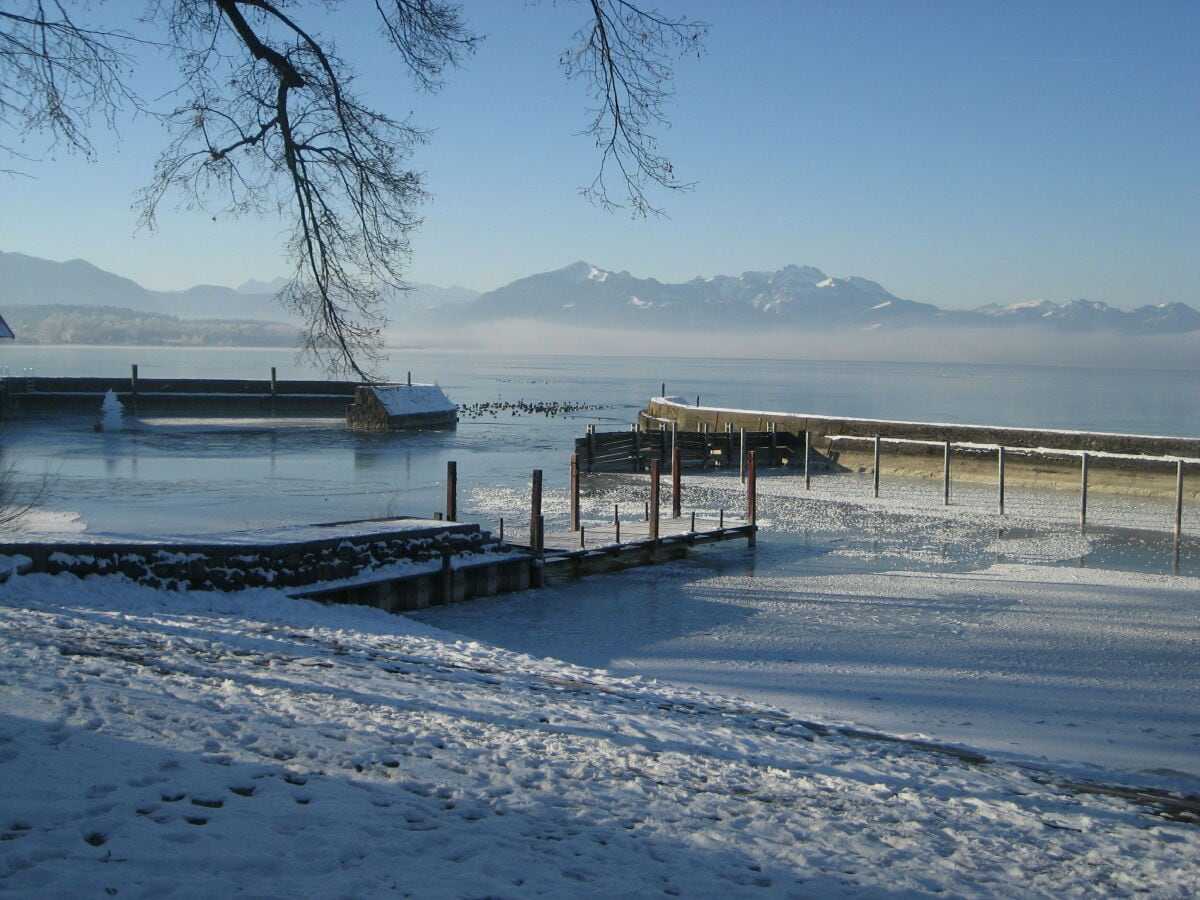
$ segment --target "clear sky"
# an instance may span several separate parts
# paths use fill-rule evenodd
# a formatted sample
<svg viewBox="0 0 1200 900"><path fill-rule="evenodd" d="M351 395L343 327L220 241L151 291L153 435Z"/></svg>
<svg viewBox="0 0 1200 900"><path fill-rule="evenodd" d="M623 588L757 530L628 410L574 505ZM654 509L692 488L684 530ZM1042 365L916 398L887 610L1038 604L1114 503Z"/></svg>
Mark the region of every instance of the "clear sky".
<svg viewBox="0 0 1200 900"><path fill-rule="evenodd" d="M381 53L362 53L361 89L374 104L437 130L415 160L433 195L413 243L412 280L484 290L579 260L665 281L806 263L836 276L868 276L900 296L950 307L1085 297L1123 307L1167 301L1200 302L1200 2L896 0L829 2L658 0L658 7L711 22L706 54L678 64L671 128L661 140L683 178L699 182L689 194L656 195L670 217L643 221L598 210L575 193L594 176L598 156L581 132L587 121L582 87L564 82L556 60L587 11L576 3L464 0L467 19L488 38L440 94L419 96ZM100 138L96 164L68 156L23 167L29 176L0 176L0 248L59 260L80 257L155 289L179 289L201 282L232 285L285 273L277 221L216 222L203 212L165 210L158 233L137 232L130 200L148 177L163 136L152 121L126 124L119 144ZM371 4L350 3L328 25L369 12ZM344 37L347 49L359 46L362 28Z"/></svg>

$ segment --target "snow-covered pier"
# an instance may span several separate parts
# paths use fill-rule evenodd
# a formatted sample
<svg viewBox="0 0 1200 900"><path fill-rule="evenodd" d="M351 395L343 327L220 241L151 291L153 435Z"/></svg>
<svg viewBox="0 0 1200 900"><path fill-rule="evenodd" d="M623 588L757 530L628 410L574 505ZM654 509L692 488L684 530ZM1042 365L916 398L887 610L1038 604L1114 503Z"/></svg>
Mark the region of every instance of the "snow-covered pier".
<svg viewBox="0 0 1200 900"><path fill-rule="evenodd" d="M998 484L998 512L1003 516L1006 484L1058 490L1077 490L1080 494L1080 525L1086 525L1088 491L1175 499L1175 537L1180 536L1183 503L1200 501L1200 485L1194 477L1185 484L1185 472L1200 472L1200 438L845 418L778 412L729 409L691 405L679 397L656 397L640 412L636 430L645 435L636 442L639 447L671 444L684 448L695 444L695 435L704 435L703 453L723 456L720 464L729 465L729 449L721 451L711 435L727 435L731 446L738 443L739 465L744 465L747 456L763 456L764 441L769 441L768 459L776 460L784 447L803 470L807 487L810 466L872 473L876 497L882 471L894 476L943 478L943 505L951 504L951 480Z"/></svg>

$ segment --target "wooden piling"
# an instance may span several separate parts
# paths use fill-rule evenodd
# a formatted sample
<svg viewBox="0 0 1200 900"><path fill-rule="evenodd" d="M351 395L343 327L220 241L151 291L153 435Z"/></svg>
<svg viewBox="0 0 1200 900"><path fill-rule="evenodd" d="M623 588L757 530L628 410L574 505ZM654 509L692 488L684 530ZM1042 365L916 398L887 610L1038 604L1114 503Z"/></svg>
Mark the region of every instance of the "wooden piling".
<svg viewBox="0 0 1200 900"><path fill-rule="evenodd" d="M943 505L947 507L950 503L951 481L951 460L952 446L950 441L945 441L944 446L943 475Z"/></svg>
<svg viewBox="0 0 1200 900"><path fill-rule="evenodd" d="M594 425L588 424L587 429L588 463L588 473L593 471L596 458L596 434Z"/></svg>
<svg viewBox="0 0 1200 900"><path fill-rule="evenodd" d="M873 445L873 497L879 498L880 474L881 438L875 435Z"/></svg>
<svg viewBox="0 0 1200 900"><path fill-rule="evenodd" d="M1177 461L1176 484L1176 493L1174 527L1174 537L1177 544L1181 541L1182 533L1183 489L1184 483L1183 460Z"/></svg>
<svg viewBox="0 0 1200 900"><path fill-rule="evenodd" d="M803 436L804 450L803 464L804 478L804 486L806 491L811 488L810 471L811 441L811 432L806 429Z"/></svg>
<svg viewBox="0 0 1200 900"><path fill-rule="evenodd" d="M456 461L447 461L447 467L446 490L446 520L453 522L457 522L457 466Z"/></svg>
<svg viewBox="0 0 1200 900"><path fill-rule="evenodd" d="M277 370L275 366L271 366L270 369L270 392L273 396L277 394Z"/></svg>
<svg viewBox="0 0 1200 900"><path fill-rule="evenodd" d="M672 516L675 520L681 517L681 452L677 445L672 452Z"/></svg>
<svg viewBox="0 0 1200 900"><path fill-rule="evenodd" d="M998 513L1001 517L1005 515L1005 468L1006 452L1004 446L998 447Z"/></svg>
<svg viewBox="0 0 1200 900"><path fill-rule="evenodd" d="M131 364L131 393L136 397L138 390L138 364Z"/></svg>
<svg viewBox="0 0 1200 900"><path fill-rule="evenodd" d="M649 540L656 543L659 539L660 480L660 461L656 459L650 461L650 479L649 522Z"/></svg>
<svg viewBox="0 0 1200 900"><path fill-rule="evenodd" d="M571 455L570 462L570 511L571 529L578 532L581 528L580 521L580 478L579 455L576 453Z"/></svg>
<svg viewBox="0 0 1200 900"><path fill-rule="evenodd" d="M748 460L747 497L747 520L751 527L748 537L748 546L755 546L756 542L757 494L756 487L757 453L750 453Z"/></svg>
<svg viewBox="0 0 1200 900"><path fill-rule="evenodd" d="M744 484L746 480L746 449L747 445L746 438L746 432L745 428L740 428L739 455L739 479Z"/></svg>
<svg viewBox="0 0 1200 900"><path fill-rule="evenodd" d="M535 469L532 474L531 489L530 543L531 547L536 554L541 544L541 536L537 533L539 520L542 514L542 477L543 473L541 469Z"/></svg>
<svg viewBox="0 0 1200 900"><path fill-rule="evenodd" d="M1086 528L1087 516L1088 483L1089 465L1089 454L1085 452L1081 457L1081 481L1080 504L1080 514L1079 519L1081 531Z"/></svg>
<svg viewBox="0 0 1200 900"><path fill-rule="evenodd" d="M619 514L619 504L614 504L614 519L615 543L619 545L621 542L620 521Z"/></svg>

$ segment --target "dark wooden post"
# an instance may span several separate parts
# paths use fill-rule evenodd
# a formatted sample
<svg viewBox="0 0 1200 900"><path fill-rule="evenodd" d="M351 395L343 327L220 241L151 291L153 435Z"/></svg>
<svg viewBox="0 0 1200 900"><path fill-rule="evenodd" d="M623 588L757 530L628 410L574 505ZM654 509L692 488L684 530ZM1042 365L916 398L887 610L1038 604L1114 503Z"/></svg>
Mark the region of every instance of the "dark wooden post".
<svg viewBox="0 0 1200 900"><path fill-rule="evenodd" d="M633 471L637 472L641 471L643 462L642 455L642 437L640 429L635 428L633 432L634 453L633 466Z"/></svg>
<svg viewBox="0 0 1200 900"><path fill-rule="evenodd" d="M739 430L740 435L739 448L739 477L743 484L746 480L746 431L744 427Z"/></svg>
<svg viewBox="0 0 1200 900"><path fill-rule="evenodd" d="M681 518L681 452L677 445L672 452L672 517L676 519Z"/></svg>
<svg viewBox="0 0 1200 900"><path fill-rule="evenodd" d="M412 386L412 376L411 371L407 371L407 380L406 384L410 387Z"/></svg>
<svg viewBox="0 0 1200 900"><path fill-rule="evenodd" d="M656 459L650 462L650 490L649 513L649 537L651 541L656 543L659 538L660 481L660 461Z"/></svg>
<svg viewBox="0 0 1200 900"><path fill-rule="evenodd" d="M138 365L134 363L131 367L131 392L135 397L138 393Z"/></svg>
<svg viewBox="0 0 1200 900"><path fill-rule="evenodd" d="M768 465L773 467L778 465L778 457L777 453L778 447L777 423L772 422L769 429L770 435L770 456L768 461Z"/></svg>
<svg viewBox="0 0 1200 900"><path fill-rule="evenodd" d="M804 448L803 452L804 482L805 490L809 490L811 485L810 476L811 435L809 430L805 429L803 437Z"/></svg>
<svg viewBox="0 0 1200 900"><path fill-rule="evenodd" d="M877 498L879 496L880 472L881 441L879 436L874 436L873 461L873 496Z"/></svg>
<svg viewBox="0 0 1200 900"><path fill-rule="evenodd" d="M619 508L619 504L614 504L614 519L615 539L615 543L619 545L621 541L620 525Z"/></svg>
<svg viewBox="0 0 1200 900"><path fill-rule="evenodd" d="M456 461L447 461L447 467L446 490L446 519L453 522L457 522L457 466Z"/></svg>
<svg viewBox="0 0 1200 900"><path fill-rule="evenodd" d="M943 505L948 506L950 502L951 474L951 455L952 449L950 441L945 441L944 446L943 477Z"/></svg>
<svg viewBox="0 0 1200 900"><path fill-rule="evenodd" d="M1174 537L1177 544L1181 540L1182 532L1183 492L1184 483L1183 460L1177 461L1176 485L1176 498L1174 528Z"/></svg>
<svg viewBox="0 0 1200 900"><path fill-rule="evenodd" d="M587 468L589 473L594 470L596 455L596 446L595 425L587 425L587 432L588 464Z"/></svg>
<svg viewBox="0 0 1200 900"><path fill-rule="evenodd" d="M1002 516L1005 515L1005 462L1006 454L1004 446L998 447L998 514Z"/></svg>
<svg viewBox="0 0 1200 900"><path fill-rule="evenodd" d="M277 394L277 370L275 366L270 367L270 392L273 396Z"/></svg>
<svg viewBox="0 0 1200 900"><path fill-rule="evenodd" d="M1081 458L1081 488L1080 511L1080 526L1081 530L1086 529L1087 513L1088 479L1089 465L1089 454L1085 452Z"/></svg>
<svg viewBox="0 0 1200 900"><path fill-rule="evenodd" d="M748 460L747 493L747 517L750 527L748 538L748 546L755 546L756 542L757 495L756 488L756 473L757 467L756 463L757 453L750 453Z"/></svg>
<svg viewBox="0 0 1200 900"><path fill-rule="evenodd" d="M538 532L538 527L542 514L542 469L535 469L532 474L531 495L530 538L530 546L534 553L539 553L542 545L542 536Z"/></svg>
<svg viewBox="0 0 1200 900"><path fill-rule="evenodd" d="M580 479L579 458L577 453L571 455L570 462L570 508L571 528L575 531L580 531Z"/></svg>

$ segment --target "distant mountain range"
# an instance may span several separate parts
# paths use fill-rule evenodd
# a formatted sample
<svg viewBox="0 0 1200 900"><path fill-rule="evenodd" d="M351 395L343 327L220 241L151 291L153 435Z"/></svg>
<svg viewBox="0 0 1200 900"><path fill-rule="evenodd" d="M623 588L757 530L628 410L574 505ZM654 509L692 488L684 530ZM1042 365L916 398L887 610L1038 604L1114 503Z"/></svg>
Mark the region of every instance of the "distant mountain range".
<svg viewBox="0 0 1200 900"><path fill-rule="evenodd" d="M149 290L131 280L106 271L79 259L59 263L18 253L0 251L0 306L81 306L110 307L196 319L224 319L287 322L294 317L273 299L276 292L286 284L286 279L277 278L270 282L250 280L236 288L211 285L200 285L181 291L166 292ZM474 300L479 294L468 289L415 285L412 291L387 297L388 318L404 320L432 308Z"/></svg>
<svg viewBox="0 0 1200 900"><path fill-rule="evenodd" d="M1057 304L1044 300L1001 306L993 304L973 310L943 310L931 304L898 298L877 283L860 277L834 278L815 268L790 265L774 272L747 272L738 277L720 276L672 284L601 269L583 261L558 270L530 276L480 296L469 306L473 317L498 319L523 318L564 323L616 327L649 325L683 328L723 328L744 331L781 327L864 331L922 326L989 327L1027 325L1073 332L1110 331L1131 334L1167 334L1200 330L1200 313L1184 303L1167 303L1124 312L1099 301L1078 300Z"/></svg>
<svg viewBox="0 0 1200 900"><path fill-rule="evenodd" d="M1027 326L1059 332L1113 332L1123 334L1177 334L1200 330L1200 312L1183 303L1162 303L1125 311L1100 302L1080 299L1062 303L1039 300L1002 306L993 304L970 310L942 310L934 305L898 298L877 283L861 277L833 278L813 267L789 265L774 272L747 272L739 276L717 276L673 284L580 263L523 278L483 295L466 289L416 285L413 291L386 299L386 315L400 324L526 319L563 324L617 328L652 326L685 330L721 328L743 332L783 328L813 331L868 331L937 326L988 328ZM236 288L203 285L177 292L155 292L80 260L59 263L15 253L0 252L0 308L19 305L111 306L188 318L287 321L291 316L271 299L283 282L250 281Z"/></svg>

